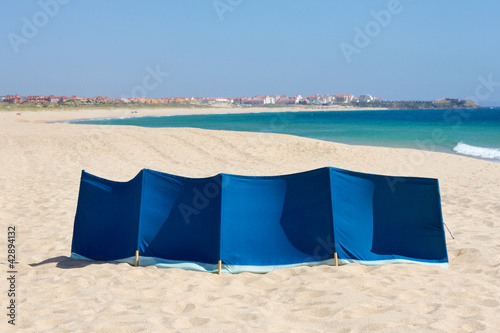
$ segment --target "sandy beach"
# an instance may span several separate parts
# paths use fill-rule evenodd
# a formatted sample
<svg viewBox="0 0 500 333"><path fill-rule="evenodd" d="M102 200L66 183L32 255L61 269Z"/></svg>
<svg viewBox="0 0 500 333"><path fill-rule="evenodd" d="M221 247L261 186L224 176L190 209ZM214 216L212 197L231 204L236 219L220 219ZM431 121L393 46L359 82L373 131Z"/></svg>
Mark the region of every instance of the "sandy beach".
<svg viewBox="0 0 500 333"><path fill-rule="evenodd" d="M145 109L131 115L131 110L42 111L0 113L0 185L2 264L1 331L16 330L28 332L154 332L178 331L209 332L223 331L336 332L496 332L500 330L500 164L461 156L407 149L353 146L278 134L213 131L184 128L150 128L46 123L73 119L176 114L283 111L279 109L214 108L172 109ZM249 175L274 175L298 172L331 165L354 171L391 175L439 178L444 221L454 235L446 234L450 269L406 264L376 266L346 265L339 267L324 266L284 269L265 274L216 274L151 267L133 267L127 264L77 261L69 259L81 170L116 181L128 181L144 168L190 177L203 177L221 173ZM8 226L16 226L16 328L7 323L7 232Z"/></svg>

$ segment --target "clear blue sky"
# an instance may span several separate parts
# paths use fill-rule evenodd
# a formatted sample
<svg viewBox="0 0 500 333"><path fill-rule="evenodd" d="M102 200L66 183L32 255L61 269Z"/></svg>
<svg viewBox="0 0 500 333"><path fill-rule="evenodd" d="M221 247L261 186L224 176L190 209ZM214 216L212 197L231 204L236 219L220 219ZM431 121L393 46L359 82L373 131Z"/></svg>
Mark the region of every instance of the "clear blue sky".
<svg viewBox="0 0 500 333"><path fill-rule="evenodd" d="M42 94L121 97L137 91L151 97L188 96L251 96L259 94L311 95L317 93L335 93L370 94L387 99L404 100L431 100L443 97L466 98L474 95L483 105L500 102L500 1L446 1L408 0L366 1L227 0L143 1L115 0L111 1L75 0L4 1L0 2L0 94ZM377 21L372 13L386 13ZM159 70L156 80L149 72ZM368 39L360 37L360 30Z"/></svg>

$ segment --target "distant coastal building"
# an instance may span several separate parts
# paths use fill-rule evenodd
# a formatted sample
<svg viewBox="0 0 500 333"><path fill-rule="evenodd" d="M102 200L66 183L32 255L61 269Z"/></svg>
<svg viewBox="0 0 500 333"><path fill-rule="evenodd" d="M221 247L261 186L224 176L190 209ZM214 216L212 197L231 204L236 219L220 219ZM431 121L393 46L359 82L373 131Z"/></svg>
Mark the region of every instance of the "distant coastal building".
<svg viewBox="0 0 500 333"><path fill-rule="evenodd" d="M61 99L61 97L57 97L53 95L48 96L42 95L31 95L33 96L28 96L26 99L27 102L43 102L56 103L60 101Z"/></svg>
<svg viewBox="0 0 500 333"><path fill-rule="evenodd" d="M215 100L212 98L201 98L199 99L202 104L215 104Z"/></svg>
<svg viewBox="0 0 500 333"><path fill-rule="evenodd" d="M172 103L175 102L174 98L172 97L168 97L170 98L161 98L159 99L162 104Z"/></svg>
<svg viewBox="0 0 500 333"><path fill-rule="evenodd" d="M264 99L262 98L255 98L255 97L248 100L241 104L246 105L263 105L264 103Z"/></svg>
<svg viewBox="0 0 500 333"><path fill-rule="evenodd" d="M348 103L353 101L354 100L354 96L350 94L336 94L334 95L333 95L335 99L335 103Z"/></svg>
<svg viewBox="0 0 500 333"><path fill-rule="evenodd" d="M112 98L105 96L96 96L95 98L94 96L94 101L101 103L105 103L112 102L113 100Z"/></svg>
<svg viewBox="0 0 500 333"><path fill-rule="evenodd" d="M18 95L9 95L5 97L4 102L11 103L19 103L23 102L24 98Z"/></svg>
<svg viewBox="0 0 500 333"><path fill-rule="evenodd" d="M277 99L277 97L273 95L261 95L259 96L254 96L252 99L252 100L257 101L262 101L262 103L257 103L260 104L275 104Z"/></svg>
<svg viewBox="0 0 500 333"><path fill-rule="evenodd" d="M277 100L275 104L279 104L286 105L296 104L296 100L293 98L279 98L281 99Z"/></svg>
<svg viewBox="0 0 500 333"><path fill-rule="evenodd" d="M380 98L377 98L371 95L361 95L357 98L354 98L353 101L355 103L369 103L384 102L384 99Z"/></svg>
<svg viewBox="0 0 500 333"><path fill-rule="evenodd" d="M72 96L72 97L67 100L70 101L81 101L86 100L86 98L77 96L75 95Z"/></svg>
<svg viewBox="0 0 500 333"><path fill-rule="evenodd" d="M238 104L243 106L266 105L271 105L275 104L284 105L295 105L300 104L305 105L309 104L316 105L329 105L343 103L356 103L383 102L382 98L376 98L371 95L362 95L357 98L350 94L337 94L333 95L327 94L317 94L305 97L299 94L291 97L276 94L274 95L259 95L252 97L243 96L230 98L218 97L177 97L157 98L135 97L110 98L106 96L82 97L74 95L72 97L48 95L33 95L26 98L26 102L45 103L72 103L69 105L84 105L95 104L120 103L164 104L170 103L197 104ZM20 103L24 101L23 97L16 95L9 95L5 97L0 97L0 101L11 103Z"/></svg>
<svg viewBox="0 0 500 333"><path fill-rule="evenodd" d="M283 95L276 101L276 104L291 105L299 104L303 101L306 100L300 95L296 95L292 97L287 97Z"/></svg>
<svg viewBox="0 0 500 333"><path fill-rule="evenodd" d="M280 96L278 95L259 95L251 98L249 97L234 97L229 100L226 101L235 104L248 105L248 106L252 105L256 105L275 104L277 100Z"/></svg>
<svg viewBox="0 0 500 333"><path fill-rule="evenodd" d="M369 95L360 95L358 99L359 102L361 103L365 103L372 102L374 100L373 96Z"/></svg>
<svg viewBox="0 0 500 333"><path fill-rule="evenodd" d="M225 103L230 103L230 100L226 98L218 97L215 98L205 97L204 98L196 97L195 100L200 102L204 104L208 104Z"/></svg>
<svg viewBox="0 0 500 333"><path fill-rule="evenodd" d="M26 99L27 102L37 102L46 101L47 97L48 96L42 95L31 95L33 96L28 96Z"/></svg>
<svg viewBox="0 0 500 333"><path fill-rule="evenodd" d="M250 100L250 97L235 97L231 98L231 103L236 104L245 104L246 101Z"/></svg>
<svg viewBox="0 0 500 333"><path fill-rule="evenodd" d="M333 95L325 94L321 95L318 94L307 97L307 100L308 104L325 105L330 105L334 103L346 103L352 101L351 96L353 95Z"/></svg>
<svg viewBox="0 0 500 333"><path fill-rule="evenodd" d="M59 97L57 97L53 95L49 95L51 96L48 96L46 100L51 103L56 103L60 101L62 99Z"/></svg>
<svg viewBox="0 0 500 333"><path fill-rule="evenodd" d="M316 95L312 95L307 97L308 103L311 104L322 104L321 100L321 96L317 94Z"/></svg>

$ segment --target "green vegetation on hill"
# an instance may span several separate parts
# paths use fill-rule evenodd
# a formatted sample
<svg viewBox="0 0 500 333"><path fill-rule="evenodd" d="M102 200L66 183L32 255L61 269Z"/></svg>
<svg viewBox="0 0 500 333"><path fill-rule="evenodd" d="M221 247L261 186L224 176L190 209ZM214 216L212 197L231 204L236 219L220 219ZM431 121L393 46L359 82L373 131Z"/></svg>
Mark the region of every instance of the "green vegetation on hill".
<svg viewBox="0 0 500 333"><path fill-rule="evenodd" d="M364 103L348 103L347 105L358 107L380 108L397 109L430 109L437 108L441 109L448 108L482 108L471 100L464 100L444 98L434 101L387 101Z"/></svg>

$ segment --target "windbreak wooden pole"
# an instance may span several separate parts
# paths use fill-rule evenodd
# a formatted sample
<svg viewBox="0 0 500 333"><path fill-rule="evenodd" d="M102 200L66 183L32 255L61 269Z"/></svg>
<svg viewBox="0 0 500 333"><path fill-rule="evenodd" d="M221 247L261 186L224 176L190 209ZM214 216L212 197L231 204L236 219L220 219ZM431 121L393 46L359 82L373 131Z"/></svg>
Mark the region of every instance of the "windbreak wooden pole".
<svg viewBox="0 0 500 333"><path fill-rule="evenodd" d="M221 275L221 260L219 260L218 263L218 275Z"/></svg>
<svg viewBox="0 0 500 333"><path fill-rule="evenodd" d="M138 265L139 257L139 252L140 251L136 250L135 257L135 267L139 266Z"/></svg>
<svg viewBox="0 0 500 333"><path fill-rule="evenodd" d="M334 252L334 262L335 266L338 266L338 256L337 252Z"/></svg>

